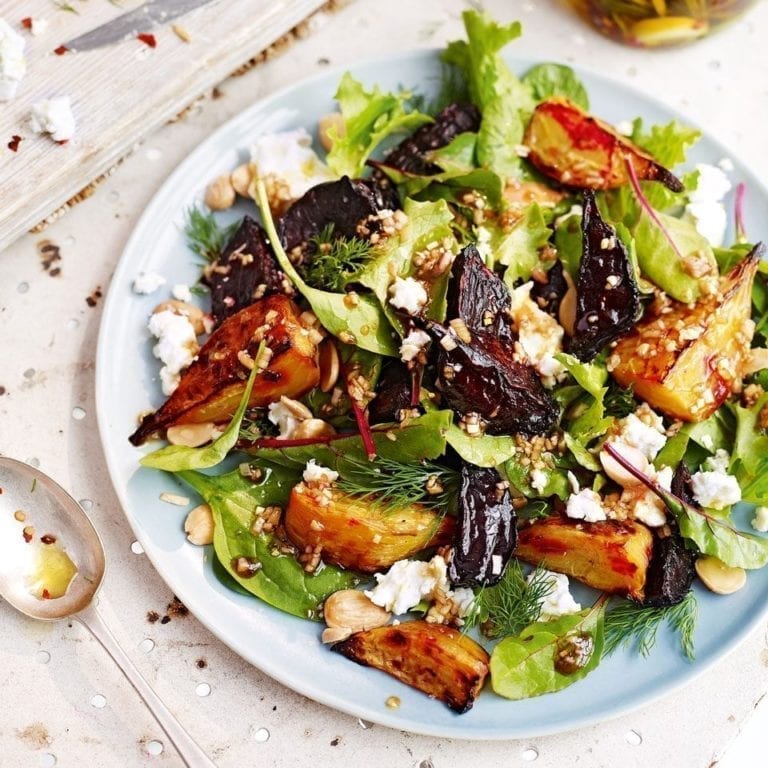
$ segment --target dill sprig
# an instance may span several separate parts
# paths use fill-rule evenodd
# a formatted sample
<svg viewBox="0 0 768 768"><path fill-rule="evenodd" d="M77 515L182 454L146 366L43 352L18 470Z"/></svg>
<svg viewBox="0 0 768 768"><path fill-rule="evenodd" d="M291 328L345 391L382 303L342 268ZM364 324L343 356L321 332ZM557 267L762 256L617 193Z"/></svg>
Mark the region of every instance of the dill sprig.
<svg viewBox="0 0 768 768"><path fill-rule="evenodd" d="M314 253L304 272L304 278L307 283L315 287L337 292L342 290L355 276L370 257L374 247L369 241L355 237L342 237L334 236L334 223L330 223L310 241L314 247Z"/></svg>
<svg viewBox="0 0 768 768"><path fill-rule="evenodd" d="M486 587L478 592L469 615L465 619L465 628L479 626L485 635L491 638L502 637L519 634L525 627L537 621L541 613L543 600L554 590L555 582L540 565L534 570L529 578L524 575L520 562L513 558L508 564L500 581L492 587Z"/></svg>
<svg viewBox="0 0 768 768"><path fill-rule="evenodd" d="M369 499L386 511L395 511L417 502L432 507L444 506L458 486L458 474L455 470L427 461L416 463L404 463L389 459L378 457L372 461L361 461L348 457L342 457L339 463L340 477L336 485L344 492Z"/></svg>
<svg viewBox="0 0 768 768"><path fill-rule="evenodd" d="M217 221L213 213L203 213L200 209L193 207L186 211L187 220L184 230L187 240L188 247L197 255L209 263L217 260L221 253L239 225L239 221L223 228Z"/></svg>
<svg viewBox="0 0 768 768"><path fill-rule="evenodd" d="M698 613L697 602L693 592L689 592L681 602L675 605L663 607L645 607L629 601L623 601L607 612L605 619L605 653L611 654L620 647L635 646L643 656L647 656L655 644L659 627L666 621L679 635L682 649L689 660L694 660L694 635Z"/></svg>
<svg viewBox="0 0 768 768"><path fill-rule="evenodd" d="M608 386L608 390L605 395L603 400L605 411L605 415L617 418L624 418L636 410L638 403L634 396L632 386L625 388L621 387L612 380Z"/></svg>
<svg viewBox="0 0 768 768"><path fill-rule="evenodd" d="M278 431L276 425L269 421L266 409L251 409L246 412L240 426L239 435L239 439L248 442L254 442L263 437L276 436Z"/></svg>

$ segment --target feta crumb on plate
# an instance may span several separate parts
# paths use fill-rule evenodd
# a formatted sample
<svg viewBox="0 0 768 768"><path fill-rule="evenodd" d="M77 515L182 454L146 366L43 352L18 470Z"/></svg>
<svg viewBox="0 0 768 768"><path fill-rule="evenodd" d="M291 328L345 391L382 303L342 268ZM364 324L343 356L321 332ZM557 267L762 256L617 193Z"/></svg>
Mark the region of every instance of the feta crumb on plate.
<svg viewBox="0 0 768 768"><path fill-rule="evenodd" d="M309 459L303 472L303 479L305 483L310 483L322 481L330 484L336 481L339 477L339 473L331 469L318 464L315 459Z"/></svg>
<svg viewBox="0 0 768 768"><path fill-rule="evenodd" d="M268 420L273 424L277 426L279 431L279 438L284 439L290 439L299 423L294 413L283 402L279 401L268 405Z"/></svg>
<svg viewBox="0 0 768 768"><path fill-rule="evenodd" d="M685 209L686 215L692 220L700 234L704 236L713 247L719 247L723 245L727 223L727 216L722 200L732 187L731 183L721 168L712 165L699 163L694 167L699 174L697 187L689 195L689 202Z"/></svg>
<svg viewBox="0 0 768 768"><path fill-rule="evenodd" d="M641 406L638 410L619 421L620 432L617 437L618 441L637 449L651 462L665 445L667 440L661 417L649 408Z"/></svg>
<svg viewBox="0 0 768 768"><path fill-rule="evenodd" d="M544 579L552 585L552 590L541 600L541 611L539 619L544 621L558 618L564 615L575 613L581 610L581 605L574 600L569 590L569 580L567 575L544 570ZM527 579L528 583L532 581L533 573Z"/></svg>
<svg viewBox="0 0 768 768"><path fill-rule="evenodd" d="M414 330L404 337L400 349L400 357L403 362L409 362L415 359L426 345L430 342L430 338L428 334L421 330Z"/></svg>
<svg viewBox="0 0 768 768"><path fill-rule="evenodd" d="M133 286L133 291L138 294L148 295L154 292L159 288L166 283L166 279L159 274L150 272L151 273L142 273L134 279Z"/></svg>
<svg viewBox="0 0 768 768"><path fill-rule="evenodd" d="M737 503L741 500L741 489L735 477L726 472L731 458L725 450L719 449L714 456L709 458L705 463L703 470L693 474L691 483L694 499L704 507L720 510Z"/></svg>
<svg viewBox="0 0 768 768"><path fill-rule="evenodd" d="M48 133L54 141L61 142L69 141L75 134L75 121L72 113L70 99L67 95L34 102L29 118L29 126L32 131L39 134Z"/></svg>
<svg viewBox="0 0 768 768"><path fill-rule="evenodd" d="M406 312L411 315L417 315L428 301L428 294L423 284L418 280L412 277L403 278L397 277L389 288L390 297L389 301L393 306Z"/></svg>
<svg viewBox="0 0 768 768"><path fill-rule="evenodd" d="M198 351L197 339L193 326L187 317L175 313L169 310L151 314L148 325L149 332L159 340L153 348L153 354L164 363L160 371L160 375L163 393L167 396L171 395L178 386L181 372L193 362Z"/></svg>
<svg viewBox="0 0 768 768"><path fill-rule="evenodd" d="M765 533L768 532L768 506L760 506L755 509L754 517L751 523L752 528L759 532Z"/></svg>
<svg viewBox="0 0 768 768"><path fill-rule="evenodd" d="M0 102L9 101L15 97L20 83L26 72L26 63L23 53L25 45L25 41L4 19L0 18Z"/></svg>
<svg viewBox="0 0 768 768"><path fill-rule="evenodd" d="M173 286L171 293L174 299L181 301L187 302L191 301L192 295L191 291L189 286L185 284L177 284Z"/></svg>

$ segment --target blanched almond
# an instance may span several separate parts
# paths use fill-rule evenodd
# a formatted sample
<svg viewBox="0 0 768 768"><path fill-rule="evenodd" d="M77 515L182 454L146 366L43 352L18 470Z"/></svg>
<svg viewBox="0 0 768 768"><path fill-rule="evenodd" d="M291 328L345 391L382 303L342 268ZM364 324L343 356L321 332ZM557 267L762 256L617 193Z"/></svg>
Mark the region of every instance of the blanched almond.
<svg viewBox="0 0 768 768"><path fill-rule="evenodd" d="M333 339L327 338L320 344L318 352L318 363L320 370L320 379L318 385L321 391L326 393L332 390L338 379L340 368L340 363L338 351Z"/></svg>
<svg viewBox="0 0 768 768"><path fill-rule="evenodd" d="M234 204L236 197L236 193L231 181L229 175L222 175L214 180L207 188L205 194L204 199L205 205L212 210L223 210L229 208Z"/></svg>
<svg viewBox="0 0 768 768"><path fill-rule="evenodd" d="M194 448L206 444L212 440L216 428L214 422L205 422L201 423L184 424L172 426L167 429L166 438L171 445L179 445Z"/></svg>
<svg viewBox="0 0 768 768"><path fill-rule="evenodd" d="M346 126L343 116L339 113L330 113L320 118L318 122L318 137L321 144L326 151L331 151L333 144L333 140L329 133L332 128L337 138L343 138L346 133Z"/></svg>
<svg viewBox="0 0 768 768"><path fill-rule="evenodd" d="M346 639L351 636L352 630L347 627L328 627L323 630L321 639L324 644L332 644Z"/></svg>
<svg viewBox="0 0 768 768"><path fill-rule="evenodd" d="M695 563L695 569L700 579L709 590L717 594L725 595L734 593L744 587L746 583L746 572L742 568L729 566L719 559L713 556L700 556Z"/></svg>
<svg viewBox="0 0 768 768"><path fill-rule="evenodd" d="M601 450L599 457L604 470L608 477L624 488L632 488L642 483L604 450ZM626 461L639 471L645 474L649 473L649 462L643 453L638 449L621 442L613 442L612 446Z"/></svg>
<svg viewBox="0 0 768 768"><path fill-rule="evenodd" d="M300 422L293 431L291 435L292 439L300 439L324 437L336 435L336 431L333 426L320 419L310 418Z"/></svg>
<svg viewBox="0 0 768 768"><path fill-rule="evenodd" d="M201 504L189 512L184 524L184 529L190 542L196 545L206 545L213 543L214 523L212 511L208 504Z"/></svg>
<svg viewBox="0 0 768 768"><path fill-rule="evenodd" d="M249 163L244 163L236 168L230 175L230 181L233 188L237 194L243 197L249 197L249 188L254 176L254 166Z"/></svg>
<svg viewBox="0 0 768 768"><path fill-rule="evenodd" d="M387 624L391 616L389 612L374 604L363 592L351 589L335 592L324 601L323 613L327 626L334 628L345 628L353 632L375 628Z"/></svg>

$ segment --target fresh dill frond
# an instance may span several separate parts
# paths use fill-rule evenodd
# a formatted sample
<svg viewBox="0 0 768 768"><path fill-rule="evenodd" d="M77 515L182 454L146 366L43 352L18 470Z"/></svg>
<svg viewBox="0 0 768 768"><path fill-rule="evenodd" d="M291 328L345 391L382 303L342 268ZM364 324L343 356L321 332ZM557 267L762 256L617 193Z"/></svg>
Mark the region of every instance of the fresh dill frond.
<svg viewBox="0 0 768 768"><path fill-rule="evenodd" d="M316 236L310 240L314 248L314 253L303 274L307 283L315 287L336 292L341 291L354 277L370 257L374 247L369 241L355 237L334 237L334 224L330 223Z"/></svg>
<svg viewBox="0 0 768 768"><path fill-rule="evenodd" d="M624 388L615 383L612 379L608 385L608 390L604 397L604 403L605 415L617 418L624 418L636 410L638 403L634 396L632 386Z"/></svg>
<svg viewBox="0 0 768 768"><path fill-rule="evenodd" d="M427 506L436 507L444 506L458 487L458 474L455 470L430 462L404 463L389 459L378 457L372 461L362 461L344 456L339 463L340 476L336 484L340 490L370 500L387 511L394 511L418 502Z"/></svg>
<svg viewBox="0 0 768 768"><path fill-rule="evenodd" d="M198 208L192 207L185 212L187 220L184 230L187 240L188 247L197 255L209 263L214 261L218 258L239 225L239 221L223 228L217 221L213 213L204 213Z"/></svg>
<svg viewBox="0 0 768 768"><path fill-rule="evenodd" d="M249 409L246 413L241 423L239 434L239 439L244 441L251 442L258 440L263 437L269 437L277 435L278 430L276 425L269 421L266 409Z"/></svg>
<svg viewBox="0 0 768 768"><path fill-rule="evenodd" d="M645 607L629 601L623 601L605 613L605 653L611 654L620 647L635 646L643 656L647 656L655 644L659 627L666 621L679 635L682 649L689 660L694 660L694 635L698 613L697 601L691 590L681 602L675 605L663 607Z"/></svg>
<svg viewBox="0 0 768 768"><path fill-rule="evenodd" d="M541 520L550 516L552 509L549 502L541 499L529 501L521 508L516 511L518 519L529 521Z"/></svg>
<svg viewBox="0 0 768 768"><path fill-rule="evenodd" d="M492 587L485 587L477 594L472 608L465 620L465 627L479 626L484 634L491 638L502 637L519 634L525 627L539 619L543 600L555 589L555 582L541 566L537 567L527 579L519 562L514 558L508 564L500 581Z"/></svg>

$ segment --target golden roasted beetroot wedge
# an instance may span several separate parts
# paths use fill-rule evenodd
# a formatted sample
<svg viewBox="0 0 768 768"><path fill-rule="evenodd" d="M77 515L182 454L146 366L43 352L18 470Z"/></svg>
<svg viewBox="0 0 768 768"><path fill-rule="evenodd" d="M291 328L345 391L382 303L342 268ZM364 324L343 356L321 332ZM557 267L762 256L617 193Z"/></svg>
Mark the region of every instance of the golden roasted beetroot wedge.
<svg viewBox="0 0 768 768"><path fill-rule="evenodd" d="M177 388L159 410L145 417L137 430L130 439L134 445L139 445L151 435L174 425L207 422L227 422L235 411L242 396L249 371L238 357L243 350L252 358L256 356L259 343L253 335L258 329L269 326L263 337L273 354L268 367L256 379L249 402L250 407L263 406L280 399L281 395L294 398L302 395L318 383L319 375L316 346L299 320L299 309L288 297L276 294L260 300L223 321L201 349L197 358L183 375Z"/></svg>
<svg viewBox="0 0 768 768"><path fill-rule="evenodd" d="M605 521L587 523L560 515L554 515L519 528L516 556L526 562L565 574L601 591L642 601L653 544L653 536L647 527L636 521Z"/></svg>
<svg viewBox="0 0 768 768"><path fill-rule="evenodd" d="M480 645L466 635L451 627L416 620L395 626L387 626L356 633L347 639L334 645L332 649L361 664L374 667L391 675L402 682L446 703L453 710L462 713L470 709L483 686L489 671L489 655Z"/></svg>
<svg viewBox="0 0 768 768"><path fill-rule="evenodd" d="M611 126L585 112L574 104L563 98L553 98L539 104L534 111L525 135L525 144L529 149L528 159L539 171L566 186L602 190L615 188L629 183L627 161L631 161L638 179L659 181L676 193L683 190L683 185L673 174L655 161L653 157L616 132Z"/></svg>
<svg viewBox="0 0 768 768"><path fill-rule="evenodd" d="M302 483L293 489L284 517L286 531L291 541L302 549L320 547L322 559L326 562L361 572L370 573L388 568L396 561L407 558L429 547L447 545L453 540L454 519L417 504L392 511L379 507L369 499L356 498L332 489L325 490L310 487Z"/></svg>
<svg viewBox="0 0 768 768"><path fill-rule="evenodd" d="M693 307L679 302L651 309L630 334L619 341L607 363L613 377L623 387L633 386L634 394L671 418L694 422L706 419L729 397L741 381L754 327L751 317L751 297L752 285L759 261L760 246L756 246L751 254L721 279L716 292L699 300Z"/></svg>

